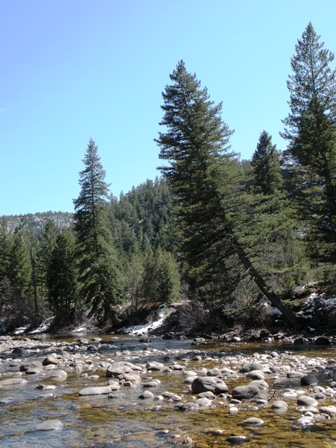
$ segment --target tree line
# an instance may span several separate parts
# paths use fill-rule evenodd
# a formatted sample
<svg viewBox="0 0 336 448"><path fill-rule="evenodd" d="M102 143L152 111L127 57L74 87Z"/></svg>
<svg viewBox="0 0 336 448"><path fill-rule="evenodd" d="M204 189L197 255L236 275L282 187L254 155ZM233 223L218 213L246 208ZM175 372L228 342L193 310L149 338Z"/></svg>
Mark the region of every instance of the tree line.
<svg viewBox="0 0 336 448"><path fill-rule="evenodd" d="M169 303L182 297L217 307L223 314L251 310L266 299L279 310L291 325L297 326L297 319L293 309L293 292L296 286L311 281L333 281L335 273L336 215L336 180L335 175L336 139L335 130L336 108L336 92L335 71L331 66L334 56L322 43L310 22L297 43L291 62L292 71L287 82L289 93L289 114L283 120L282 136L289 142L287 148L281 153L272 142L272 135L262 129L251 160L243 160L230 148L230 138L233 132L221 116L222 105L211 101L207 88L202 86L196 75L188 72L184 61L179 61L163 93L161 131L156 140L159 150L161 178L147 182L116 198L110 195L95 141L90 138L83 161L84 167L79 174L80 194L74 201L73 225L61 229L49 221L41 232L33 232L23 224L10 231L4 217L0 223L0 310L7 326L12 328L53 313L56 325L65 326L86 317L93 317L102 325L118 326L118 307L138 308L143 303Z"/></svg>

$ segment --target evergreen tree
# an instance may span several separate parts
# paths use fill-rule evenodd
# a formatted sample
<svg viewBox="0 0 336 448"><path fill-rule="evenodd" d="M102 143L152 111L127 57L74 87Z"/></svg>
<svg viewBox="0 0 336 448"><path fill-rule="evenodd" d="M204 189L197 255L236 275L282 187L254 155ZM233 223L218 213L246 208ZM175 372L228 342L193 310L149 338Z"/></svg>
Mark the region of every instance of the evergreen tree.
<svg viewBox="0 0 336 448"><path fill-rule="evenodd" d="M75 229L77 244L77 252L80 287L80 297L89 308L89 316L95 315L103 323L114 318L113 306L121 300L121 275L116 252L108 219L107 210L108 186L105 181L105 174L98 155L98 149L94 141L90 139L84 159L85 168L80 173L79 183L81 188L78 198L74 201L75 209Z"/></svg>
<svg viewBox="0 0 336 448"><path fill-rule="evenodd" d="M0 282L4 281L4 278L8 276L8 272L10 253L10 245L11 247L10 239L10 235L7 229L8 223L6 219L2 218L0 221Z"/></svg>
<svg viewBox="0 0 336 448"><path fill-rule="evenodd" d="M211 285L215 275L223 274L231 255L237 255L242 264L257 284L259 288L274 305L280 309L292 324L296 323L295 317L283 304L279 297L271 291L265 281L257 271L236 236L234 219L238 212L237 207L240 186L236 179L240 171L236 155L229 151L229 139L232 133L229 128L220 118L221 104L216 106L210 101L206 88L201 88L196 76L189 74L186 70L184 62L180 61L170 77L173 84L166 86L163 96L164 102L162 107L164 115L161 125L165 126L165 132L159 134L160 158L167 163L160 168L170 183L176 207L177 225L180 232L180 248L189 266L189 273L194 281L200 279L205 285Z"/></svg>
<svg viewBox="0 0 336 448"><path fill-rule="evenodd" d="M175 300L179 297L180 285L180 277L178 271L178 266L172 254L158 248L156 251L148 253L145 263L144 270L143 287L145 300L155 303L169 303Z"/></svg>
<svg viewBox="0 0 336 448"><path fill-rule="evenodd" d="M306 215L310 222L310 230L315 230L313 238L323 235L324 240L328 242L328 250L330 259L335 261L336 253L336 142L335 136L336 112L336 71L329 66L334 59L333 53L325 49L311 23L309 23L296 46L296 53L291 60L292 74L287 82L290 95L289 105L291 110L288 116L284 121L285 129L281 136L289 140L289 150L300 166L299 170L302 195L300 200L305 202L301 212L309 211Z"/></svg>
<svg viewBox="0 0 336 448"><path fill-rule="evenodd" d="M56 325L63 325L73 323L76 317L77 282L76 269L74 246L74 239L72 234L68 231L64 231L57 236L55 245L48 259L47 274L48 297L51 309L55 312L55 321Z"/></svg>
<svg viewBox="0 0 336 448"><path fill-rule="evenodd" d="M137 310L140 300L143 296L143 288L144 266L144 257L139 253L134 253L131 257L127 266L127 283L126 287L127 289L128 295L135 310Z"/></svg>
<svg viewBox="0 0 336 448"><path fill-rule="evenodd" d="M11 245L9 255L9 261L7 275L3 284L4 287L3 294L4 315L8 317L7 325L12 329L18 326L24 325L30 322L34 319L34 307L32 302L31 279L31 266L29 252L29 247L25 230L21 228L17 228L14 233L11 239Z"/></svg>
<svg viewBox="0 0 336 448"><path fill-rule="evenodd" d="M256 149L252 157L251 163L253 171L253 183L255 192L266 194L264 195L272 194L281 187L282 181L280 170L280 166L279 155L276 149L276 145L272 145L272 137L265 131L263 131L260 136Z"/></svg>
<svg viewBox="0 0 336 448"><path fill-rule="evenodd" d="M26 300L28 292L31 288L31 267L27 237L27 235L24 229L17 229L13 236L10 254L8 270L8 277L12 285L16 290L19 296L22 300Z"/></svg>
<svg viewBox="0 0 336 448"><path fill-rule="evenodd" d="M219 263L223 271L224 261L231 249L223 250L224 235L227 236L227 221L218 216L221 205L221 200L213 171L226 159L229 165L234 155L229 152L229 139L233 131L220 119L221 104L215 107L210 100L206 88L202 89L196 75L192 75L187 72L184 62L180 61L170 77L173 84L167 86L163 94L164 104L162 108L165 116L160 124L166 128L166 133L159 133L160 158L167 163L160 168L171 186L175 204L175 214L177 218L177 231L179 235L180 251L188 264L189 281L193 288L206 285L212 282L214 276L217 277L217 268ZM229 184L232 176L228 169L227 178ZM210 222L217 223L211 226Z"/></svg>

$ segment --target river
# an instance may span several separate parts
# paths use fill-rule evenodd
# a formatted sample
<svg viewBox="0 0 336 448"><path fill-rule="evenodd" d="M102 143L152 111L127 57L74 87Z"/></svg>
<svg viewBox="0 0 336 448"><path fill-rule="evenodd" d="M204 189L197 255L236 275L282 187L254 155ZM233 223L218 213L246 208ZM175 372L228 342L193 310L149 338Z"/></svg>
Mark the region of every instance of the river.
<svg viewBox="0 0 336 448"><path fill-rule="evenodd" d="M323 413L321 418L316 419L320 406L333 406L335 385L324 372L333 367L336 357L335 348L300 347L277 344L218 343L213 341L198 345L189 340L164 340L156 338L141 343L138 337L122 336L99 336L102 340L87 336L85 341L73 336L55 337L45 335L31 340L23 337L13 338L11 350L2 350L0 358L0 444L1 448L14 447L58 447L103 448L126 447L140 448L190 446L203 448L214 447L228 447L239 444L245 447L272 447L319 448L336 446L336 418ZM211 398L211 405L199 406L196 411L180 404L197 402L197 396L191 393L190 375L206 376L212 369L219 369L228 389L228 393ZM235 386L247 383L246 375L238 372L245 362L257 362L263 365L266 383L270 386L265 392L264 397L252 400L232 401L230 393ZM107 385L106 365L119 362L127 362L140 368L134 372L141 376L141 381L121 382L121 387L109 394L80 396L79 392L87 387ZM275 379L289 372L315 373L319 379L318 404L305 410L297 403L297 395L313 395L313 386L278 389L273 387ZM57 356L59 365L33 369L29 374L19 369L22 364L37 361L41 362L49 355ZM282 399L285 393L288 409L284 412L275 412L270 405L275 399ZM298 427L297 421L304 414L313 415L314 424ZM52 378L49 374L54 368L66 371L66 378ZM248 418L258 418L263 422L259 425L243 424ZM24 379L22 384L6 385L5 379ZM43 422L58 422L54 429L40 427ZM147 367L159 363L166 368L158 370ZM145 387L151 380L159 380L155 387ZM153 396L139 398L145 390L150 391Z"/></svg>

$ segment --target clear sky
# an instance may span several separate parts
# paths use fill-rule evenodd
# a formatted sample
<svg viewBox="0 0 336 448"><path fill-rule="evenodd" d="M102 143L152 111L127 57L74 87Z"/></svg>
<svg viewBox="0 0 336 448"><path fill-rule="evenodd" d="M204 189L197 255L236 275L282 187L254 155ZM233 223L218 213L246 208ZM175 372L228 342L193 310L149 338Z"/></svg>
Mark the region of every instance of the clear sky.
<svg viewBox="0 0 336 448"><path fill-rule="evenodd" d="M73 211L73 201L79 194L79 171L83 169L83 159L90 136L95 140L111 191L115 196L159 175L158 149L154 141L160 129L162 93L177 62L183 59L189 72L195 73L215 103L223 102L223 119L235 132L231 139L232 149L240 153L242 158L249 159L254 151L260 134L264 129L271 134L279 150L287 146L278 134L283 128L281 120L289 113L286 80L291 72L290 59L295 51L295 45L310 20L327 49L336 52L336 0L0 0L1 21L0 32L1 54L0 93L0 216L49 211Z"/></svg>

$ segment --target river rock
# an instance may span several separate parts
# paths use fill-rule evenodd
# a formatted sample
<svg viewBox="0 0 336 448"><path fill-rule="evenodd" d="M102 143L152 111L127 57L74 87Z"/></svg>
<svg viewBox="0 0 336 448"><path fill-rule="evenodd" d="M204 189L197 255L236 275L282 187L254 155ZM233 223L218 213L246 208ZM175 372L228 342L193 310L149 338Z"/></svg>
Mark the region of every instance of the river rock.
<svg viewBox="0 0 336 448"><path fill-rule="evenodd" d="M169 401L177 402L182 400L182 397L180 395L172 393L173 392L166 391L162 393L162 396L163 398L168 400Z"/></svg>
<svg viewBox="0 0 336 448"><path fill-rule="evenodd" d="M96 386L92 387L86 387L80 390L79 393L80 396L94 395L98 395L109 394L112 390L111 386Z"/></svg>
<svg viewBox="0 0 336 448"><path fill-rule="evenodd" d="M97 344L101 342L102 340L102 338L97 337L93 337L89 340L93 343L97 343Z"/></svg>
<svg viewBox="0 0 336 448"><path fill-rule="evenodd" d="M120 389L121 387L119 383L120 382L117 382L113 380L109 380L108 383L109 388L110 386L111 391L115 391Z"/></svg>
<svg viewBox="0 0 336 448"><path fill-rule="evenodd" d="M106 377L117 377L122 376L128 373L132 373L134 371L133 370L130 366L125 364L126 363L119 362L115 362L107 367L106 372Z"/></svg>
<svg viewBox="0 0 336 448"><path fill-rule="evenodd" d="M317 385L318 384L318 380L316 376L312 374L308 374L303 376L300 381L303 386L313 385Z"/></svg>
<svg viewBox="0 0 336 448"><path fill-rule="evenodd" d="M216 377L222 377L222 373L220 369L218 368L213 368L207 371L207 376Z"/></svg>
<svg viewBox="0 0 336 448"><path fill-rule="evenodd" d="M147 371L161 371L166 370L166 366L162 363L153 361L147 363L146 366Z"/></svg>
<svg viewBox="0 0 336 448"><path fill-rule="evenodd" d="M297 426L303 429L307 429L313 426L314 424L314 418L311 416L307 416L305 415L301 417L295 422L295 426Z"/></svg>
<svg viewBox="0 0 336 448"><path fill-rule="evenodd" d="M298 405L307 406L311 406L315 407L318 406L318 401L312 397L310 396L304 395L300 395L297 399L297 403Z"/></svg>
<svg viewBox="0 0 336 448"><path fill-rule="evenodd" d="M195 402L184 402L186 403L179 404L175 407L179 410L182 411L195 411L199 410L199 405Z"/></svg>
<svg viewBox="0 0 336 448"><path fill-rule="evenodd" d="M316 345L323 346L327 346L331 344L331 342L329 338L325 336L320 336L316 338L315 343Z"/></svg>
<svg viewBox="0 0 336 448"><path fill-rule="evenodd" d="M246 377L251 379L254 380L263 380L265 379L265 375L263 371L259 370L253 370L249 372L247 372Z"/></svg>
<svg viewBox="0 0 336 448"><path fill-rule="evenodd" d="M300 371L289 371L291 372L287 372L287 378L297 378L301 379L304 375L304 373Z"/></svg>
<svg viewBox="0 0 336 448"><path fill-rule="evenodd" d="M292 378L284 377L279 377L281 378L277 378L274 382L273 387L279 389L286 389L298 387L301 385L300 378L296 377Z"/></svg>
<svg viewBox="0 0 336 448"><path fill-rule="evenodd" d="M39 423L35 426L35 429L38 431L45 431L58 430L62 429L64 425L63 424L60 420L56 419L50 419L52 420L47 420L43 422Z"/></svg>
<svg viewBox="0 0 336 448"><path fill-rule="evenodd" d="M230 406L229 409L229 414L232 415L237 415L239 412L239 408L235 406Z"/></svg>
<svg viewBox="0 0 336 448"><path fill-rule="evenodd" d="M38 385L35 389L40 390L54 390L56 389L56 385L49 385L42 384Z"/></svg>
<svg viewBox="0 0 336 448"><path fill-rule="evenodd" d="M245 373L250 372L254 370L262 370L262 368L261 364L252 362L254 363L244 363L242 367L239 371L239 373Z"/></svg>
<svg viewBox="0 0 336 448"><path fill-rule="evenodd" d="M52 354L48 356L42 361L42 365L45 366L52 365L56 365L58 364L58 360L56 355L54 354Z"/></svg>
<svg viewBox="0 0 336 448"><path fill-rule="evenodd" d="M191 385L192 393L194 394L198 394L204 392L210 391L217 395L228 392L228 388L224 381L218 378L214 377L199 377L195 378Z"/></svg>
<svg viewBox="0 0 336 448"><path fill-rule="evenodd" d="M162 382L158 379L153 379L148 381L144 383L143 382L143 387L146 388L152 388L159 387L161 383Z"/></svg>
<svg viewBox="0 0 336 448"><path fill-rule="evenodd" d="M320 411L322 414L326 414L333 418L336 418L336 406L335 406L329 405L331 406L322 406L320 407Z"/></svg>
<svg viewBox="0 0 336 448"><path fill-rule="evenodd" d="M154 394L150 391L149 390L145 390L144 392L140 394L139 398L142 399L152 399L154 398Z"/></svg>
<svg viewBox="0 0 336 448"><path fill-rule="evenodd" d="M260 426L264 424L264 421L260 418L255 417L251 417L243 421L242 424L244 426Z"/></svg>
<svg viewBox="0 0 336 448"><path fill-rule="evenodd" d="M249 440L247 436L243 435L234 435L227 437L227 439L226 439L230 444L235 445L239 445L243 443L248 441Z"/></svg>
<svg viewBox="0 0 336 448"><path fill-rule="evenodd" d="M58 381L65 381L67 378L67 372L61 369L56 369L54 370L50 370L48 373L48 377L51 379Z"/></svg>
<svg viewBox="0 0 336 448"><path fill-rule="evenodd" d="M25 372L29 371L31 372L35 370L36 369L39 371L41 371L43 367L42 362L38 361L33 361L23 364L20 365L20 371Z"/></svg>
<svg viewBox="0 0 336 448"><path fill-rule="evenodd" d="M135 385L141 383L141 379L140 375L139 375L135 373L127 373L123 375L121 379L122 381L130 383L131 385Z"/></svg>
<svg viewBox="0 0 336 448"><path fill-rule="evenodd" d="M214 400L216 398L215 394L211 391L208 391L200 393L198 395L199 398L206 398L210 400Z"/></svg>
<svg viewBox="0 0 336 448"><path fill-rule="evenodd" d="M272 403L271 408L276 411L280 413L285 412L288 410L288 404L283 400L276 400Z"/></svg>
<svg viewBox="0 0 336 448"><path fill-rule="evenodd" d="M265 390L269 389L269 386L267 382L263 380L254 380L249 383L250 386L256 386L261 390Z"/></svg>
<svg viewBox="0 0 336 448"><path fill-rule="evenodd" d="M209 408L213 406L213 401L205 397L204 397L196 400L196 404L198 404L198 406L204 409L205 409Z"/></svg>
<svg viewBox="0 0 336 448"><path fill-rule="evenodd" d="M232 390L232 397L239 400L246 399L251 399L251 398L260 396L260 390L258 386L251 384L247 385L237 386Z"/></svg>
<svg viewBox="0 0 336 448"><path fill-rule="evenodd" d="M15 377L6 379L0 381L0 388L3 387L14 387L23 386L27 384L27 380L23 378L18 377Z"/></svg>

